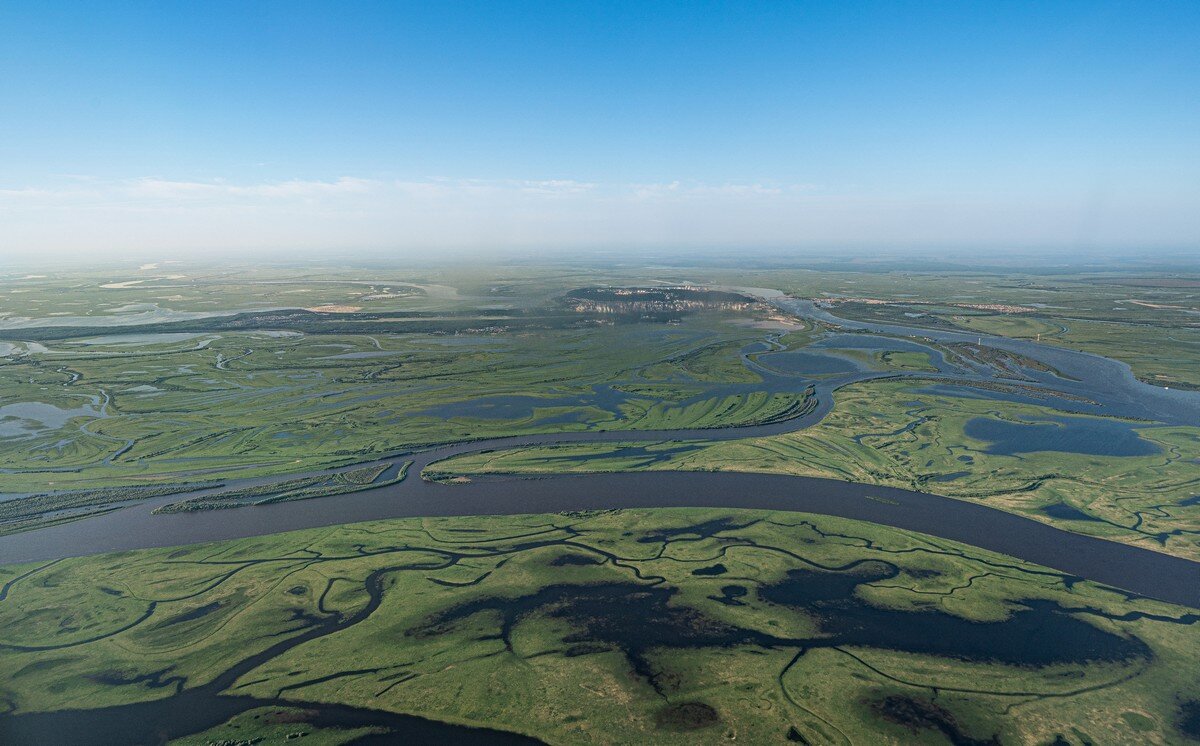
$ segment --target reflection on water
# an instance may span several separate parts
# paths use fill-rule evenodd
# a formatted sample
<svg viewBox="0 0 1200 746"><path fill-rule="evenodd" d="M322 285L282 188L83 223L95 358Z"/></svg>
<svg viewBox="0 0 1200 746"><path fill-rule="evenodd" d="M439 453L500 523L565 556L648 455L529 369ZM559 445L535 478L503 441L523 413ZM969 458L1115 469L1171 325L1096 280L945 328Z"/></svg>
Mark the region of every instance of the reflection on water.
<svg viewBox="0 0 1200 746"><path fill-rule="evenodd" d="M894 610L871 605L854 592L858 585L894 577L899 570L882 562L867 562L851 574L808 570L792 570L784 581L760 588L759 595L769 602L803 609L820 620L821 637L805 641L805 647L844 645L870 647L977 662L992 662L1021 666L1045 666L1092 661L1120 661L1151 656L1149 648L1138 639L1116 636L1066 613L1053 601L1033 599L1022 601L1019 609L1001 622L976 622L936 609Z"/></svg>
<svg viewBox="0 0 1200 746"><path fill-rule="evenodd" d="M974 418L965 423L964 432L968 437L989 442L985 452L1008 455L1041 451L1054 451L1107 456L1135 456L1152 455L1162 451L1158 445L1140 437L1133 424L1124 421L1094 418L1057 416L1016 422L987 417Z"/></svg>
<svg viewBox="0 0 1200 746"><path fill-rule="evenodd" d="M1031 376L1060 390L1096 403L1096 411L1106 415L1149 419L1169 424L1193 425L1200 420L1200 393L1152 386L1136 379L1127 364L1103 357L1030 341L889 323L877 323L843 319L807 300L773 297L770 302L787 312L836 325L844 332L865 331L873 334L926 339L944 343L950 342L974 344L982 338L988 347L1030 357L1062 373L1067 379L1042 376Z"/></svg>
<svg viewBox="0 0 1200 746"><path fill-rule="evenodd" d="M94 405L87 405L74 408L61 408L44 402L19 402L0 406L0 438L10 438L32 436L44 431L62 428L71 418L80 417L99 418L104 416L103 412Z"/></svg>

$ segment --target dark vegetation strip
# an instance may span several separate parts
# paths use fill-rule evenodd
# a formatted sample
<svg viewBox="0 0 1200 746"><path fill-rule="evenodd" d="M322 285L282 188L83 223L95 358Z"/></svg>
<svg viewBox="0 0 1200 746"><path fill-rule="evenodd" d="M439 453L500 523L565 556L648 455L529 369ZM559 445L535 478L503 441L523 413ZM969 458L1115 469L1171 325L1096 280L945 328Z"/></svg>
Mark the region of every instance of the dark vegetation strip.
<svg viewBox="0 0 1200 746"><path fill-rule="evenodd" d="M284 502L342 495L396 484L405 479L410 462L405 462L397 468L396 476L389 479L380 480L381 476L395 465L392 461L329 474L306 477L267 484L244 487L210 494L160 506L152 512L159 514L204 511L236 508L251 505L266 505Z"/></svg>
<svg viewBox="0 0 1200 746"><path fill-rule="evenodd" d="M683 311L671 311L622 314L499 310L495 311L456 313L395 312L383 313L321 313L298 309L286 311L249 312L228 316L121 326L121 334L204 333L269 330L274 331L298 331L306 334L345 335L370 334L448 334L503 330L560 329L614 322L667 321L678 318ZM96 335L97 326L47 326L4 330L5 339L16 341L54 341Z"/></svg>
<svg viewBox="0 0 1200 746"><path fill-rule="evenodd" d="M38 494L23 498L0 501L0 535L39 528L66 520L74 520L110 510L123 503L219 487L221 482L110 487Z"/></svg>
<svg viewBox="0 0 1200 746"><path fill-rule="evenodd" d="M957 660L1037 667L1098 661L1144 667L1153 654L1138 637L1120 635L1085 622L1080 616L1096 616L1115 621L1134 621L1130 614L1114 615L1092 607L1069 608L1047 600L1024 599L1006 620L977 623L937 608L891 609L864 601L857 588L900 576L901 566L872 556L830 567L784 547L763 544L736 533L760 523L815 530L823 536L842 538L871 551L899 555L920 551L998 566L995 562L932 546L890 551L866 537L822 531L808 520L793 524L758 518L740 522L732 516L644 534L638 542L657 546L643 557L626 557L592 545L571 520L586 521L594 514L580 511L530 534L490 539L493 545L454 550L432 535L435 546L358 547L350 554L230 559L179 560L180 564L232 568L204 590L211 590L241 570L264 563L322 564L372 557L414 555L430 558L371 570L363 579L331 578L321 596L320 607L336 580L360 585L368 600L353 613L322 608L323 616L298 612L296 633L240 661L205 684L191 688L168 668L135 679L152 687L174 686L176 694L168 699L89 710L0 716L0 731L32 742L54 733L56 743L142 742L144 736L175 737L200 732L247 710L267 705L315 708L326 713L339 706L223 694L248 673L302 644L359 624L380 608L392 573L448 568L489 558L501 564L517 554L557 547L567 551L559 557L593 556L631 573L631 580L549 585L521 596L481 596L438 611L405 633L418 638L452 632L460 623L481 613L499 619L495 640L511 653L514 628L526 617L547 616L563 620L572 631L563 638L566 656L618 650L635 673L663 697L672 674L656 662L655 649L745 646L797 650L778 677L785 696L791 701L783 676L811 649L830 648L848 655L888 679L937 693L938 687L897 677L868 664L845 647L893 650ZM758 584L754 595L739 586L727 586L725 597L794 608L818 621L815 635L802 638L781 637L713 618L674 599L679 591L659 576L645 576L636 565L665 558L672 544L720 539L720 558L735 548L784 554L802 565L774 583ZM522 736L466 729L360 708L341 708L354 722L386 728L391 738L420 732L450 743L528 743ZM278 693L347 676L367 675L384 669L338 671L281 688ZM1066 696L1061 692L980 690L976 693L1013 697ZM1140 615L1173 624L1195 624L1197 614L1176 618L1159 615ZM1052 572L1002 564L1011 571L1040 579ZM388 676L387 690L413 677L404 670ZM154 601L146 616L95 640L129 629L155 612ZM709 567L715 556L677 561ZM1031 637L1055 639L1055 645L1028 646ZM1088 685L1090 691L1120 682Z"/></svg>

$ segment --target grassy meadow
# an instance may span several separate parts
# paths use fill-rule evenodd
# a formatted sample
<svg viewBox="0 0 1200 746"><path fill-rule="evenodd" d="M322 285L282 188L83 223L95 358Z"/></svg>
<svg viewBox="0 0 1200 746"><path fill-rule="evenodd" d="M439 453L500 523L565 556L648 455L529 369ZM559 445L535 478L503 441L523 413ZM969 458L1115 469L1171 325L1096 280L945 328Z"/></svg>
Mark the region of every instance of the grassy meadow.
<svg viewBox="0 0 1200 746"><path fill-rule="evenodd" d="M0 569L6 593L0 607L0 692L12 718L53 710L109 708L168 699L222 681L223 693L244 698L246 710L197 734L175 733L181 744L232 736L276 742L300 731L334 744L356 735L309 724L306 709L325 702L515 731L555 743L863 742L1046 743L1182 742L1200 675L1192 664L1200 641L1195 615L1163 603L1140 601L1009 558L917 534L842 519L768 511L642 510L560 515L384 521L172 549L138 551ZM1028 646L1032 630L1056 645Z"/></svg>

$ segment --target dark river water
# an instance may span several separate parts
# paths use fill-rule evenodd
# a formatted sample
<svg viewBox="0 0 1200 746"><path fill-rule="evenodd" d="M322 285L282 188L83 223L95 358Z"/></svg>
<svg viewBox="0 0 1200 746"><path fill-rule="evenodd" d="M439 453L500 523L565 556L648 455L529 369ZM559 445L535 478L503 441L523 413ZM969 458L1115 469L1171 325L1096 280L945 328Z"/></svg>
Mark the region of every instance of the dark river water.
<svg viewBox="0 0 1200 746"><path fill-rule="evenodd" d="M0 562L7 563L263 535L291 530L397 517L499 515L621 508L708 507L789 510L838 516L926 533L995 551L1140 595L1200 608L1200 564L1165 554L1070 532L986 506L920 492L825 479L736 472L647 472L549 476L534 478L489 478L453 485L423 481L417 476L426 465L451 456L482 450L567 441L609 441L739 437L790 424L702 431L579 433L557 436L523 436L452 445L414 454L409 478L399 484L333 498L296 501L228 510L153 515L153 507L185 498L186 494L157 498L93 518L0 538Z"/></svg>

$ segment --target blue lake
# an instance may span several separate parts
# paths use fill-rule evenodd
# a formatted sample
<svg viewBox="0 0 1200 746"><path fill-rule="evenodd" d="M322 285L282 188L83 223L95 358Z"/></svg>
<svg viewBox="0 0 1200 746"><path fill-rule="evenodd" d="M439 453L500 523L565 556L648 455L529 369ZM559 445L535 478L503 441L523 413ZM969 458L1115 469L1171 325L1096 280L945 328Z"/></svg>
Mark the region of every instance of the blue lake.
<svg viewBox="0 0 1200 746"><path fill-rule="evenodd" d="M1116 456L1139 456L1156 454L1161 451L1158 445L1139 436L1132 423L1115 420L1081 417L1052 417L1020 423L978 416L968 421L964 428L965 434L971 438L990 442L985 452L1008 455L1041 451L1054 451L1093 455Z"/></svg>

